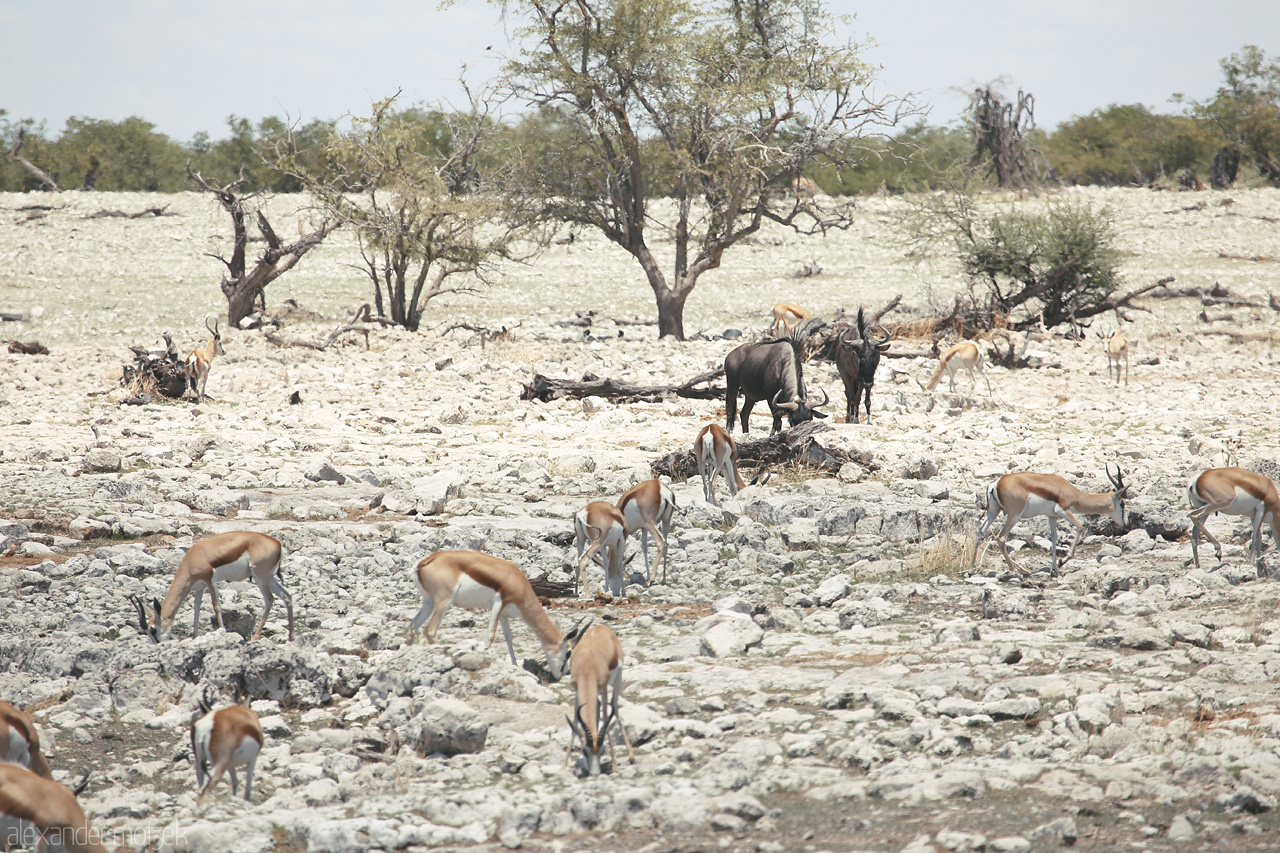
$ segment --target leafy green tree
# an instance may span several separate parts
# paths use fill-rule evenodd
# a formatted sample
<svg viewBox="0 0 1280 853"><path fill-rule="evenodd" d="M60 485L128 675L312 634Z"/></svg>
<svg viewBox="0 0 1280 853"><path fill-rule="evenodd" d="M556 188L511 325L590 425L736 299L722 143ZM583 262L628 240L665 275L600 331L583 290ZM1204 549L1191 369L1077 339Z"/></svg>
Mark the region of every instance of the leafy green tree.
<svg viewBox="0 0 1280 853"><path fill-rule="evenodd" d="M296 149L296 157L310 171L317 171L323 161L325 149L334 130L333 121L316 120L296 128L280 117L263 117L256 125L243 116L231 115L227 120L229 134L225 139L211 140L207 133L198 133L189 146L193 169L217 183L227 183L236 179L245 192L267 191L288 193L301 191L303 185L299 179L276 168L268 155L287 139Z"/></svg>
<svg viewBox="0 0 1280 853"><path fill-rule="evenodd" d="M1188 117L1156 114L1141 104L1113 105L1062 123L1044 142L1043 150L1057 176L1070 184L1147 185L1162 177L1172 176L1188 168L1195 170L1207 167L1215 146L1206 134L1203 123Z"/></svg>
<svg viewBox="0 0 1280 853"><path fill-rule="evenodd" d="M537 110L538 140L511 153L516 167L505 190L516 203L529 205L548 220L595 229L636 258L656 298L659 334L684 339L683 309L700 276L720 266L727 250L771 221L808 232L849 226L850 211L788 188L793 181L822 165L850 167L865 156L866 134L895 121L899 98L869 99L865 94L872 70L853 43L834 42L834 21L819 0L581 0L572 4L527 0L514 5L528 23L517 32L524 51L507 65L505 80L518 97ZM649 204L666 192L674 199L674 214L659 222ZM657 253L651 227L671 246Z"/></svg>
<svg viewBox="0 0 1280 853"><path fill-rule="evenodd" d="M474 99L469 113L449 113L417 107L397 111L394 97L375 103L370 116L348 116L350 129L331 136L321 169L312 168L297 157L297 149L282 145L277 156L280 169L298 179L335 218L351 223L356 230L365 273L372 281L377 314L413 331L419 327L428 302L443 294L474 290L500 259L514 257L531 245L523 239L534 235L519 210L510 208L491 191L491 184L505 179L502 167L489 156L484 144L496 128L487 103Z"/></svg>
<svg viewBox="0 0 1280 853"><path fill-rule="evenodd" d="M183 189L185 153L181 147L142 118L134 116L117 122L79 117L69 118L63 132L52 146L53 174L64 189L119 191L175 192Z"/></svg>
<svg viewBox="0 0 1280 853"><path fill-rule="evenodd" d="M1255 45L1247 45L1219 62L1224 76L1224 83L1212 98L1204 101L1191 101L1189 111L1192 116L1205 120L1211 125L1220 147L1215 159L1212 182L1215 186L1227 186L1236 179L1239 164L1242 160L1252 162L1267 181L1280 186L1280 62ZM1174 94L1174 101L1185 101L1185 95Z"/></svg>
<svg viewBox="0 0 1280 853"><path fill-rule="evenodd" d="M864 159L850 168L840 168L830 164L811 169L808 174L823 191L833 195L869 194L882 189L892 193L914 192L950 187L949 175L952 180L958 175L970 154L971 140L962 128L930 125L922 120L911 125L895 136L885 140L869 140Z"/></svg>
<svg viewBox="0 0 1280 853"><path fill-rule="evenodd" d="M29 118L14 121L9 119L7 111L0 108L0 170L0 192L20 192L59 189L48 172L50 161L49 144L45 136L43 124Z"/></svg>

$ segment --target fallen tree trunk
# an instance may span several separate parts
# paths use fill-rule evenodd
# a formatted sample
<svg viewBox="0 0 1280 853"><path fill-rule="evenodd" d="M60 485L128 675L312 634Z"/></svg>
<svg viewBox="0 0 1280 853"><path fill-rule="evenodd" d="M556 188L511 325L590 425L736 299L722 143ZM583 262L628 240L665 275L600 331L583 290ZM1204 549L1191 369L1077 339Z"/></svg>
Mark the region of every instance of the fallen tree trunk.
<svg viewBox="0 0 1280 853"><path fill-rule="evenodd" d="M366 351L369 347L369 333L383 327L393 325L393 321L384 318L371 316L371 308L369 303L364 303L354 311L352 317L347 323L331 332L325 340L319 343L302 340L286 340L273 330L264 331L264 338L280 347L300 347L323 351L331 345L341 336L349 332L363 334Z"/></svg>
<svg viewBox="0 0 1280 853"><path fill-rule="evenodd" d="M724 375L724 368L717 368L681 384L644 386L607 379L601 379L588 375L581 381L551 378L535 373L532 381L524 386L519 399L546 402L562 398L578 399L590 396L598 396L620 402L660 402L672 396L694 399L719 399L725 396L726 388L709 386L710 382ZM694 387L708 382L707 388Z"/></svg>
<svg viewBox="0 0 1280 853"><path fill-rule="evenodd" d="M736 442L739 463L745 467L768 467L795 464L833 475L838 473L845 464L852 462L869 471L878 470L870 455L825 447L814 435L833 429L829 424L819 421L810 421L760 440L741 439ZM655 477L665 475L678 480L699 476L697 461L691 449L669 453L651 464L651 471Z"/></svg>
<svg viewBox="0 0 1280 853"><path fill-rule="evenodd" d="M169 398L180 399L188 388L184 365L179 359L177 350L169 334L165 333L163 337L166 345L164 351L131 346L135 362L123 366L121 385L137 395L148 395L158 393Z"/></svg>

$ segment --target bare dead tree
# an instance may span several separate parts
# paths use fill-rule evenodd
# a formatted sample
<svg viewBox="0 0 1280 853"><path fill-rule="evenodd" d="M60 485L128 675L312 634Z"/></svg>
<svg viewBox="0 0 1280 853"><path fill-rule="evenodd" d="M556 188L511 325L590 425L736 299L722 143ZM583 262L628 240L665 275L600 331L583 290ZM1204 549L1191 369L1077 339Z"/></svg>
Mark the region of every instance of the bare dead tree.
<svg viewBox="0 0 1280 853"><path fill-rule="evenodd" d="M228 323L238 328L241 320L252 313L256 304L265 308L265 288L273 281L294 267L303 256L344 223L340 217L327 219L317 228L308 232L300 228L300 239L287 245L279 239L260 208L255 213L257 226L267 246L251 270L247 267L246 248L249 239L245 220L248 212L246 203L259 196L256 192L238 195L236 190L245 180L243 176L221 187L211 183L198 172L192 171L188 163L187 177L203 190L213 195L233 221L233 250L229 259L215 253L206 253L222 262L228 269L219 286L228 301Z"/></svg>
<svg viewBox="0 0 1280 853"><path fill-rule="evenodd" d="M970 124L973 141L973 149L968 162L968 168L971 172L989 158L1000 189L1008 189L1034 185L1037 177L1036 151L1024 137L1034 126L1034 97L1019 89L1016 103L1007 101L989 84L971 92L967 118Z"/></svg>
<svg viewBox="0 0 1280 853"><path fill-rule="evenodd" d="M53 192L61 191L55 180L46 172L42 170L25 157L20 155L19 152L25 141L25 128L20 128L14 146L8 150L7 154L10 161L20 164L39 180L43 185Z"/></svg>

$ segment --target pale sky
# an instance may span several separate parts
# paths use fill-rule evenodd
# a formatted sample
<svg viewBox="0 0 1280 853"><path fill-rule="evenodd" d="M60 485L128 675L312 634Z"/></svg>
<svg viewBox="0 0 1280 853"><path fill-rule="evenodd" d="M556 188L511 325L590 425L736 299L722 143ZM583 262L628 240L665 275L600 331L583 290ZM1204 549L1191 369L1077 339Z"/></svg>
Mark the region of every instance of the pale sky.
<svg viewBox="0 0 1280 853"><path fill-rule="evenodd" d="M403 89L403 103L461 101L457 78L464 63L469 66L468 80L477 86L495 75L501 54L510 48L499 6L468 0L440 12L435 0L217 0L0 0L0 44L5 60L0 80L0 106L13 118L45 119L47 132L56 136L70 116L118 120L137 114L182 143L199 131L225 137L227 116L287 116L305 121L366 113L371 101ZM1248 44L1257 44L1273 56L1280 55L1280 3L1273 0L1221 0L1212 4L1190 0L966 0L905 0L871 3L832 0L828 7L838 14L856 14L850 33L879 42L866 56L881 66L880 87L892 93L918 92L920 101L932 105L931 123L944 124L957 118L965 99L955 91L1004 77L1011 95L1019 86L1035 94L1037 124L1049 130L1062 120L1114 103L1141 103L1161 111L1177 111L1168 98L1179 90L1194 98L1208 97L1220 83L1218 60Z"/></svg>

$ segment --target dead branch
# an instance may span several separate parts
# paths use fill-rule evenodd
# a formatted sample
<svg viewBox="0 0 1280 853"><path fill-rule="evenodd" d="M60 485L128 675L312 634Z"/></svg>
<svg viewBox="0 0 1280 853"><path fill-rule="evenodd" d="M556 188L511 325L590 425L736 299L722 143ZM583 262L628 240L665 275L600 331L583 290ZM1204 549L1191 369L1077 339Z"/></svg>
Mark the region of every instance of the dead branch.
<svg viewBox="0 0 1280 853"><path fill-rule="evenodd" d="M8 352L15 354L40 355L45 355L49 354L48 348L36 341L22 342L15 340L8 341Z"/></svg>
<svg viewBox="0 0 1280 853"><path fill-rule="evenodd" d="M1269 342L1280 338L1280 332L1271 331L1253 332L1246 332L1230 329L1210 329L1197 332L1198 336L1215 335L1230 337L1233 343L1260 342Z"/></svg>
<svg viewBox="0 0 1280 853"><path fill-rule="evenodd" d="M7 154L10 161L20 164L39 180L43 185L53 192L61 192L56 182L48 173L42 170L26 158L18 154L25 140L25 128L19 128L17 139L13 147L8 150Z"/></svg>
<svg viewBox="0 0 1280 853"><path fill-rule="evenodd" d="M351 318L348 322L331 332L324 341L319 343L298 339L290 340L282 338L276 330L264 331L264 338L280 347L300 347L321 351L325 350L343 335L352 332L363 334L366 350L369 349L369 332L394 324L389 319L371 316L371 306L366 301L351 313Z"/></svg>
<svg viewBox="0 0 1280 853"><path fill-rule="evenodd" d="M167 212L169 205L161 207L151 207L135 213L130 213L120 210L111 210L101 209L94 213L86 215L82 218L89 219L114 217L136 219L148 216L158 217L165 216L176 216L176 213Z"/></svg>
<svg viewBox="0 0 1280 853"><path fill-rule="evenodd" d="M871 471L878 470L870 455L826 448L815 438L815 434L831 430L831 425L821 421L811 421L759 440L740 439L737 443L739 461L743 464L758 467L798 464L829 474L836 474L846 463L853 462ZM652 463L651 470L654 476L666 475L676 479L687 479L697 475L697 464L692 449L669 453Z"/></svg>
<svg viewBox="0 0 1280 853"><path fill-rule="evenodd" d="M551 378L535 373L532 381L524 386L519 399L549 402L554 399L565 398L578 399L589 396L599 396L621 402L660 402L672 396L694 399L719 399L725 395L726 389L722 387L710 387L710 382L724 375L724 368L717 368L683 383L671 385L641 386L608 379L599 379L590 375L579 381ZM696 388L703 383L709 383L707 388Z"/></svg>
<svg viewBox="0 0 1280 853"><path fill-rule="evenodd" d="M168 333L164 333L165 348L160 349L129 346L134 356L134 363L123 365L121 385L140 397L156 393L175 399L181 398L186 391L188 382L183 364L179 359L177 349Z"/></svg>

